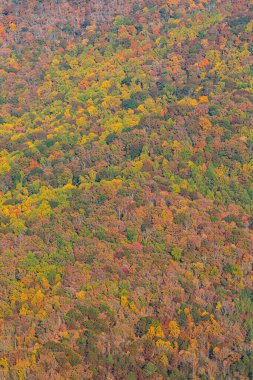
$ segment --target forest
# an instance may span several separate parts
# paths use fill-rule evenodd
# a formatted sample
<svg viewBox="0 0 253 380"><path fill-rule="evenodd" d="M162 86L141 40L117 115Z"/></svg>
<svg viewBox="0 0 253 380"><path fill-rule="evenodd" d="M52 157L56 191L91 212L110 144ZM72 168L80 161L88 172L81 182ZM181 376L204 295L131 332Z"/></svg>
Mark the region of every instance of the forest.
<svg viewBox="0 0 253 380"><path fill-rule="evenodd" d="M253 380L253 233L253 153L252 113L253 31L253 0L83 0L1 0L0 5L0 380Z"/></svg>

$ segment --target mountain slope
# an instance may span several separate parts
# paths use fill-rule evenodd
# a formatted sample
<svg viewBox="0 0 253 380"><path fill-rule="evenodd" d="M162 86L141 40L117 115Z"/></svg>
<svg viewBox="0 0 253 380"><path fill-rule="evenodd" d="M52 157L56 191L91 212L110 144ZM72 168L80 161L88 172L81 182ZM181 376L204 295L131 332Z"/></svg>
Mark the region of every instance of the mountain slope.
<svg viewBox="0 0 253 380"><path fill-rule="evenodd" d="M0 141L0 324L0 377L4 379L224 379L250 379L252 375L252 162L252 134L250 129L252 114L252 12L248 1L232 2L175 1L146 1L142 3L93 2L93 10L81 2L19 1L2 3L2 15L0 65L1 84Z"/></svg>

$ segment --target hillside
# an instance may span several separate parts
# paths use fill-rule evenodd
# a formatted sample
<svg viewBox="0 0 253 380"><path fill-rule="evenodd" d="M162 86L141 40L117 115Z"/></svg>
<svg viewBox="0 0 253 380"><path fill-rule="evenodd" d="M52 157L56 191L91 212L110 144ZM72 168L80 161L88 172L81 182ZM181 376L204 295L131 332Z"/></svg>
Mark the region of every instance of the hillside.
<svg viewBox="0 0 253 380"><path fill-rule="evenodd" d="M27 380L104 380L181 380L252 379L253 374L252 215L252 69L253 65L252 16L253 4L246 0L224 1L191 0L143 1L91 1L7 0L0 4L0 360L0 379Z"/></svg>

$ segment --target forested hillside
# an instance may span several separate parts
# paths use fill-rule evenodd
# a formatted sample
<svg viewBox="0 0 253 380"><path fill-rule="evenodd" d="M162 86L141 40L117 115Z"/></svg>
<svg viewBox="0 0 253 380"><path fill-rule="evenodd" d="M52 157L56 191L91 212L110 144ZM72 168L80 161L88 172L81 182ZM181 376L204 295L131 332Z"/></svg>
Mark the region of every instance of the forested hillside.
<svg viewBox="0 0 253 380"><path fill-rule="evenodd" d="M2 0L0 6L0 356L0 380L15 380L213 380L232 379L245 380L253 378L252 203L253 143L252 125L253 3L247 0L144 0L140 1L104 0L87 1L55 0Z"/></svg>

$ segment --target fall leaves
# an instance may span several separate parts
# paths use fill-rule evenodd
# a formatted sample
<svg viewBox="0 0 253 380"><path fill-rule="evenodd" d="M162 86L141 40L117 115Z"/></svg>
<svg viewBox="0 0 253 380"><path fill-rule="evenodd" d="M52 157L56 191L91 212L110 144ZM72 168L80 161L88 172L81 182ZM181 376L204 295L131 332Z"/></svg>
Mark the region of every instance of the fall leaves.
<svg viewBox="0 0 253 380"><path fill-rule="evenodd" d="M252 29L247 1L231 5L229 1L212 2L200 1L143 1L130 10L131 4L117 3L128 17L118 16L109 24L97 25L93 19L83 22L82 11L101 13L101 1L95 10L80 7L80 2L30 2L2 11L4 22L0 29L1 54L0 59L1 88L0 107L0 378L25 379L29 377L67 379L213 379L221 376L244 379L251 377L252 316L251 277L251 154L250 54L252 50L249 34Z"/></svg>

